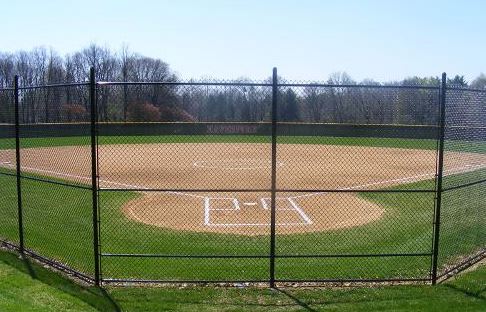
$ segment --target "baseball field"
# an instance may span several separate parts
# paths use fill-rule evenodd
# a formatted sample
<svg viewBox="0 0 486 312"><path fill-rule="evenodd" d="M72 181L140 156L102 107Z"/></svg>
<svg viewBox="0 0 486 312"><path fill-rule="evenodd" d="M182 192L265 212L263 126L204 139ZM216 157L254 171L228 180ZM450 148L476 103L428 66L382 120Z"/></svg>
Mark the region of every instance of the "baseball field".
<svg viewBox="0 0 486 312"><path fill-rule="evenodd" d="M107 282L121 279L230 281L265 281L268 277L270 220L271 146L269 137L236 135L218 136L99 136L98 143L99 222L102 275ZM436 141L415 139L312 137L280 137L277 151L276 202L276 277L283 280L328 279L429 278L431 264L435 195ZM26 247L88 274L93 273L90 141L88 137L22 138L21 160L23 195L23 212ZM481 205L469 198L486 190L480 183L469 188L467 193L461 190L444 193L443 219L441 265L445 265L464 254L474 252L484 239L480 229L484 221L477 217ZM446 149L444 167L445 185L453 186L457 181L485 179L486 173L486 147L473 142L464 142L459 147L456 142ZM0 205L3 217L0 222L7 239L14 242L18 241L16 184L14 174L15 156L11 139L0 140L0 190L4 196ZM467 197L468 206L461 205ZM475 212L468 215L464 210Z"/></svg>

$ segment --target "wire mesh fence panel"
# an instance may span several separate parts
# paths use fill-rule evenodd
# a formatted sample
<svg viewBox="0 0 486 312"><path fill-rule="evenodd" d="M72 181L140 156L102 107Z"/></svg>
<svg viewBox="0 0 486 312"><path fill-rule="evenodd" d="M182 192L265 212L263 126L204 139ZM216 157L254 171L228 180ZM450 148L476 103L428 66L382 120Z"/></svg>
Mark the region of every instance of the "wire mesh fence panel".
<svg viewBox="0 0 486 312"><path fill-rule="evenodd" d="M18 223L16 177L16 162L15 149L16 145L15 138L14 89L0 89L0 192L2 200L0 200L0 240L6 240L10 242L18 243L19 239Z"/></svg>
<svg viewBox="0 0 486 312"><path fill-rule="evenodd" d="M444 171L449 173L444 180L444 189L486 180L486 100L486 92L450 88L447 92L446 97L446 103L445 146L445 156Z"/></svg>
<svg viewBox="0 0 486 312"><path fill-rule="evenodd" d="M279 259L276 266L278 279L307 279L311 271L316 279L429 278L434 204L438 124L439 88L360 86L286 84L279 88L279 101L277 189L276 217L292 213L289 219L301 220L277 227L277 255ZM312 121L308 133L303 133L296 122ZM308 112L304 117L294 113L302 111ZM377 266L382 260L385 265Z"/></svg>
<svg viewBox="0 0 486 312"><path fill-rule="evenodd" d="M67 268L87 280L110 282L271 282L415 280L435 282L435 251L439 250L439 276L485 254L484 183L486 179L486 92L448 86L444 90L435 85L358 85L342 82L325 84L278 82L275 70L273 82L232 81L186 82L95 82L94 71L89 83L21 87L19 93L19 124L14 121L15 89L0 89L0 239L19 244L20 233L24 233L26 250L42 255L52 266ZM16 125L20 132L21 202L18 206L16 166ZM441 104L445 102L444 170L440 170ZM24 224L18 221L20 206ZM439 232L438 248L434 239Z"/></svg>
<svg viewBox="0 0 486 312"><path fill-rule="evenodd" d="M276 262L276 273L279 281L300 282L312 281L321 282L339 282L394 281L425 281L429 280L430 259L430 255L413 255L391 256L385 255L361 257L351 256L317 257L277 257Z"/></svg>
<svg viewBox="0 0 486 312"><path fill-rule="evenodd" d="M470 258L486 251L486 221L484 212L486 199L486 191L485 187L486 177L486 92L455 88L449 88L446 97L446 107L444 171L450 173L444 177L443 207L441 212L440 249L439 266L443 273L465 262Z"/></svg>
<svg viewBox="0 0 486 312"><path fill-rule="evenodd" d="M486 220L484 212L484 198L486 195L486 185L483 183L443 192L443 204L441 212L440 246L439 253L439 269L443 273L465 262L470 258L486 252L486 233L485 224Z"/></svg>
<svg viewBox="0 0 486 312"><path fill-rule="evenodd" d="M264 280L268 279L269 211L271 164L269 126L271 89L265 85L223 83L170 85L169 84L102 84L98 86L98 109L100 113L98 157L99 171L103 278L162 280ZM132 265L135 262L145 264L141 267Z"/></svg>
<svg viewBox="0 0 486 312"><path fill-rule="evenodd" d="M89 89L86 84L49 87L24 87L19 90L21 124L20 128L21 168L22 173L24 232L26 248L82 273L93 275L93 237L91 187L91 169L89 109Z"/></svg>

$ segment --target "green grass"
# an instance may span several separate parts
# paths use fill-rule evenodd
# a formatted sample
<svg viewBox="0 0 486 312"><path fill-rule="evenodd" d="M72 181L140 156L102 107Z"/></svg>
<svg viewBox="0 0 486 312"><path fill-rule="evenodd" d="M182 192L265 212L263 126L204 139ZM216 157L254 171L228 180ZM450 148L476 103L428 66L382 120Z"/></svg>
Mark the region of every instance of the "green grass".
<svg viewBox="0 0 486 312"><path fill-rule="evenodd" d="M368 193L359 195L373 201L386 209L382 219L359 227L316 233L288 235L278 235L276 242L276 255L384 253L431 253L434 193ZM26 246L48 257L54 258L87 274L93 274L91 199L91 191L23 179L23 202ZM132 253L186 255L269 255L269 236L251 236L175 231L147 225L127 219L121 212L122 205L139 194L131 192L100 192L101 250L105 253ZM196 279L203 280L268 280L268 259L242 259L122 258L102 257L103 278L142 278L176 280ZM335 258L277 259L276 266L277 279L376 278L392 277L415 278L425 278L429 277L430 255L411 257L361 258ZM469 253L485 245L484 220L481 216L481 201L471 199L471 194L484 194L484 186L477 185L462 191L455 191L454 199L445 204L443 230L441 234L442 245L441 264L454 260L458 256ZM0 203L2 237L14 242L18 240L15 177L0 175L0 193L5 194ZM307 137L308 142L354 145L373 144L393 144L398 147L423 147L428 145L421 141L347 138L323 138ZM196 140L186 142L208 142L208 137L172 137L100 137L101 144L167 142L181 142L185 140ZM61 138L26 139L23 146L86 144L86 138ZM483 170L446 178L452 186L455 179L472 180L485 176L486 172ZM262 137L242 136L211 136L212 140L237 140L256 140ZM433 189L432 181L422 181L405 186L411 188ZM468 203L467 211L462 210L464 203Z"/></svg>
<svg viewBox="0 0 486 312"><path fill-rule="evenodd" d="M104 290L92 287L84 287L66 278L59 274L46 269L34 262L21 258L17 255L0 249L0 311L114 311L114 305L108 298Z"/></svg>
<svg viewBox="0 0 486 312"><path fill-rule="evenodd" d="M376 202L385 208L385 214L382 219L360 227L316 233L277 236L277 254L316 254L397 253L426 253L431 251L433 194L421 193L379 193L361 195ZM50 184L48 188L44 182L23 180L25 238L26 246L89 274L93 272L91 208L91 191ZM265 236L249 236L186 232L163 229L131 221L122 214L121 207L126 201L140 195L132 192L100 192L101 248L104 253L141 253L207 255L268 255L269 238ZM223 279L257 279L264 280L268 278L268 259L203 259L111 258L103 257L102 264L104 277L127 278L192 279L218 280ZM430 256L394 258L370 258L278 259L276 270L278 278L304 279L309 278L338 278L427 277L430 264ZM476 206L477 214L460 214L460 218L446 217L455 222L452 227L445 222L442 240L449 243L444 245L444 255L451 257L472 251L475 247L484 245L484 238L477 233L483 222L478 216L481 202L468 200ZM0 204L4 217L0 221L4 237L13 241L17 240L16 204L15 196L8 196ZM0 175L0 190L5 194L15 194L15 178ZM431 180L407 185L411 188L431 187ZM481 193L483 186L472 186L468 191ZM446 208L446 213L457 210L458 206ZM478 172L465 174L472 177ZM463 193L464 200L470 195ZM191 265L195 270L186 270Z"/></svg>
<svg viewBox="0 0 486 312"><path fill-rule="evenodd" d="M271 136L243 135L166 135L164 136L99 136L99 144L140 144L163 143L267 143L271 143ZM278 142L284 144L321 144L338 145L361 146L391 147L410 148L427 149L432 150L436 148L436 142L432 140L408 139L378 138L335 137L311 136L283 136L278 138ZM49 146L63 146L86 145L90 143L89 137L51 137L47 138L25 138L21 139L21 147L25 148ZM13 147L13 139L0 139L0 149L9 149Z"/></svg>
<svg viewBox="0 0 486 312"><path fill-rule="evenodd" d="M281 144L320 144L346 146L363 146L435 150L437 146L436 140L424 139L408 139L386 138L360 137L337 137L315 136L279 136L276 141ZM271 137L258 135L161 135L159 136L100 136L98 140L99 144L142 144L165 143L271 143ZM76 137L59 137L37 138L21 138L21 144L22 148L86 145L90 145L90 137L86 136L80 136ZM445 149L452 151L486 153L486 143L477 141L451 141L446 141ZM13 139L6 139L4 138L0 140L0 149L11 149L15 148L15 143Z"/></svg>
<svg viewBox="0 0 486 312"><path fill-rule="evenodd" d="M70 282L53 273L43 270L38 266L30 263L27 261L23 262L15 255L0 251L0 311L7 311L96 311L88 303L70 293L49 285L56 284L62 285L62 288L68 288ZM43 280L47 282L41 282Z"/></svg>
<svg viewBox="0 0 486 312"><path fill-rule="evenodd" d="M79 285L34 263L19 259L16 255L0 250L0 311L178 311L358 311L484 311L486 307L486 289L484 283L486 276L486 266L481 266L474 271L463 274L455 279L436 286L383 286L368 288L344 288L336 289L314 288L286 288L276 289L197 287L179 288L175 287L163 288L115 288L109 287L105 290Z"/></svg>

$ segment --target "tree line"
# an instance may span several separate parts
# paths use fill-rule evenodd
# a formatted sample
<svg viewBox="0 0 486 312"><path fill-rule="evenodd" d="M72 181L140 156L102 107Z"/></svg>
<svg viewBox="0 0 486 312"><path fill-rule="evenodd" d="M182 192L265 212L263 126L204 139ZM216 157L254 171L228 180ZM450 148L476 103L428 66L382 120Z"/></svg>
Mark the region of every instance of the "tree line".
<svg viewBox="0 0 486 312"><path fill-rule="evenodd" d="M381 83L368 79L358 82L345 73L333 73L325 83L326 87L314 85L280 87L278 91L278 119L282 121L370 124L436 124L438 116L438 93L436 89L418 88L381 88L382 85L395 86L440 86L440 77L413 77L398 81ZM147 85L99 85L97 91L99 121L246 121L250 122L267 121L271 120L271 88L263 86L226 86L153 84ZM116 52L104 47L92 44L86 48L63 57L52 49L41 48L13 53L0 53L0 89L12 87L14 75L19 75L20 86L49 85L63 83L86 82L90 67L95 67L96 81L137 82L177 82L181 79L172 71L167 63L159 59L147 57L133 52L125 46ZM27 123L52 122L72 122L88 120L89 104L89 91L87 86L67 86L53 88L21 89L21 121ZM448 79L450 85L486 90L486 76L482 74L469 83L460 74ZM0 122L8 122L12 115L12 97L8 92L0 92ZM240 78L235 82L252 82L247 78ZM286 82L285 78L279 77L280 82ZM479 105L472 100L470 105Z"/></svg>

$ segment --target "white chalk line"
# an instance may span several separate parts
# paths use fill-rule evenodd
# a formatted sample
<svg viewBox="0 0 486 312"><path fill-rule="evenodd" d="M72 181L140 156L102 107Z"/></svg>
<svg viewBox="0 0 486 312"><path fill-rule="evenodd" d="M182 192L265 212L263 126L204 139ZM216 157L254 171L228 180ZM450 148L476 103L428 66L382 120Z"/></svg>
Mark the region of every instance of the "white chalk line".
<svg viewBox="0 0 486 312"><path fill-rule="evenodd" d="M268 210L269 208L266 202L266 198L260 198L261 204L262 202L262 207L264 210Z"/></svg>
<svg viewBox="0 0 486 312"><path fill-rule="evenodd" d="M229 226L233 227L240 226L267 226L271 223L218 223L210 222L210 217L211 211L234 211L240 209L228 208L211 208L208 197L208 200L205 200L205 213L204 211L205 218L205 222L204 222L206 226ZM281 223L277 222L276 225L281 226L297 226L308 225L312 224L312 222L308 215L293 201L289 198L278 198L289 202L291 206L290 208L281 208L277 207L276 210L281 211L292 211L297 213L303 222L287 222ZM262 205L263 210L268 210L268 205L265 200L270 200L270 198L260 198ZM236 206L238 202L237 198L233 198L234 205ZM231 199L229 198L211 198L214 199Z"/></svg>
<svg viewBox="0 0 486 312"><path fill-rule="evenodd" d="M204 223L205 225L209 225L210 223L210 212L209 214L210 208L209 203L209 199L210 198L206 197L204 199L204 209L205 207L204 216Z"/></svg>
<svg viewBox="0 0 486 312"><path fill-rule="evenodd" d="M236 198L218 197L205 197L205 200L207 200L209 204L209 206L211 206L210 201L211 199L216 200L227 200L232 202L233 204L233 208L210 208L210 210L219 211L236 211L240 210L240 206L238 201Z"/></svg>
<svg viewBox="0 0 486 312"><path fill-rule="evenodd" d="M209 198L205 196L183 193L184 192L168 191L163 191L163 193L182 195L204 199L205 210L204 215L204 221L205 225L212 226L263 226L268 224L249 223L235 224L217 224L210 222L210 210L238 210L240 209L238 201L236 198L230 198L226 197L220 198L212 198L215 199L232 199L236 209L228 209L224 208L220 209L210 209ZM73 174L59 172L51 170L37 168L26 166L21 166L21 169L42 173L50 174L59 177L65 177L84 180L91 180L91 177L87 177ZM102 183L137 189L133 191L139 191L147 194L149 192L143 192L144 189L149 189L149 188L137 185L118 182L101 179L98 181ZM132 218L142 223L146 222L133 211L132 207L128 207L128 211ZM279 223L278 225L302 225L302 223ZM0 165L5 165L9 167L15 167L9 162L0 162ZM262 197L262 203L266 203Z"/></svg>
<svg viewBox="0 0 486 312"><path fill-rule="evenodd" d="M367 187L392 183L401 182L414 181L414 182L422 180L422 178L435 176L436 173L427 173L418 175L375 182L352 186L336 190L348 190L361 189ZM211 224L213 226L268 226L268 223L228 224L218 224L210 223L209 202L206 203L206 196L192 194L174 191L163 191L163 193L186 196L203 199L205 200L205 225ZM42 173L45 173L60 177L67 177L91 181L91 177L87 177L83 176L27 166L21 166L21 169ZM477 164L473 165L466 165L462 167L444 170L444 172L448 175L470 172L481 169L486 168L486 164ZM102 179L98 179L100 183L115 185L123 187L132 188L137 192L148 193L143 190L149 190L150 188L138 185L118 182ZM294 199L304 198L326 194L326 192L317 192L308 194L286 197L278 197L275 199L286 199L295 203ZM143 223L144 221L139 218L130 207L128 210L132 217ZM10 161L5 161L0 163L0 165L7 167L16 167ZM263 209L267 210L269 209L265 199L269 198L261 198L262 205ZM275 225L302 225L302 223L290 223L280 224ZM236 198L227 198L230 199L236 200ZM299 208L304 215L306 214ZM309 217L309 221L312 223Z"/></svg>
<svg viewBox="0 0 486 312"><path fill-rule="evenodd" d="M210 218L210 211L216 210L217 211L236 211L240 210L240 207L237 199L235 198L230 198L226 197L222 198L208 197L204 197L204 224L208 226L210 226L214 223L211 223ZM211 208L210 200L212 199L222 200L220 199L230 200L233 204L233 208Z"/></svg>
<svg viewBox="0 0 486 312"><path fill-rule="evenodd" d="M292 198L288 198L288 200L294 208L300 215L302 219L303 219L305 223L309 225L313 223L307 214L305 214L303 210L295 203Z"/></svg>
<svg viewBox="0 0 486 312"><path fill-rule="evenodd" d="M264 226L268 227L271 223L212 223L207 226L209 226L214 227L212 226L219 227L230 227L247 226L251 227L258 226ZM280 226L299 226L306 225L303 223L298 222L300 223L275 223L275 225Z"/></svg>
<svg viewBox="0 0 486 312"><path fill-rule="evenodd" d="M435 173L429 173L425 174L417 175L406 177L380 181L336 189L337 191L342 190L350 190L379 185L397 182L404 182L421 178L435 176ZM21 166L21 169L24 169L36 172L46 173L58 176L74 178L86 180L91 180L91 177L87 177L73 174L64 173L56 171L25 166ZM486 168L486 164L478 164L474 165L466 165L462 167L444 170L444 173L453 174L466 173L481 169ZM109 184L121 186L135 189L132 191L139 191L150 190L149 187L133 184L129 184L113 181L103 179L99 179L99 182ZM327 192L315 192L315 193L286 197L276 197L276 199L284 199L291 198L293 199L319 195ZM174 191L163 191L163 193L182 195L204 199L206 196L192 194ZM8 167L16 167L10 162L0 162L0 165L4 165ZM264 209L268 209L266 203L263 203ZM261 198L262 202L265 198ZM422 180L420 179L416 181Z"/></svg>
<svg viewBox="0 0 486 312"><path fill-rule="evenodd" d="M21 166L21 169L24 169L30 171L49 174L60 177L65 177L90 181L93 178L73 174L65 173L49 170L37 168L26 166ZM148 193L143 190L150 190L150 188L134 184L129 184L102 179L97 180L101 183L115 185L119 186L134 189L132 191ZM204 199L205 196L186 193L174 191L163 191L163 193L167 193L171 194L188 196L198 198ZM1 162L0 165L6 165L9 167L16 167L8 162Z"/></svg>
<svg viewBox="0 0 486 312"><path fill-rule="evenodd" d="M426 174L416 175L408 177L387 180L369 183L342 188L336 189L336 191L361 189L367 187L386 184L398 182L417 182L423 180L422 178L435 176L437 173L428 173ZM477 170L481 169L486 168L486 164L479 164L475 165L466 165L463 167L446 170L444 170L444 173L448 173L448 175L455 174L471 172ZM293 199L310 197L325 194L329 192L317 192L301 195L287 197Z"/></svg>

